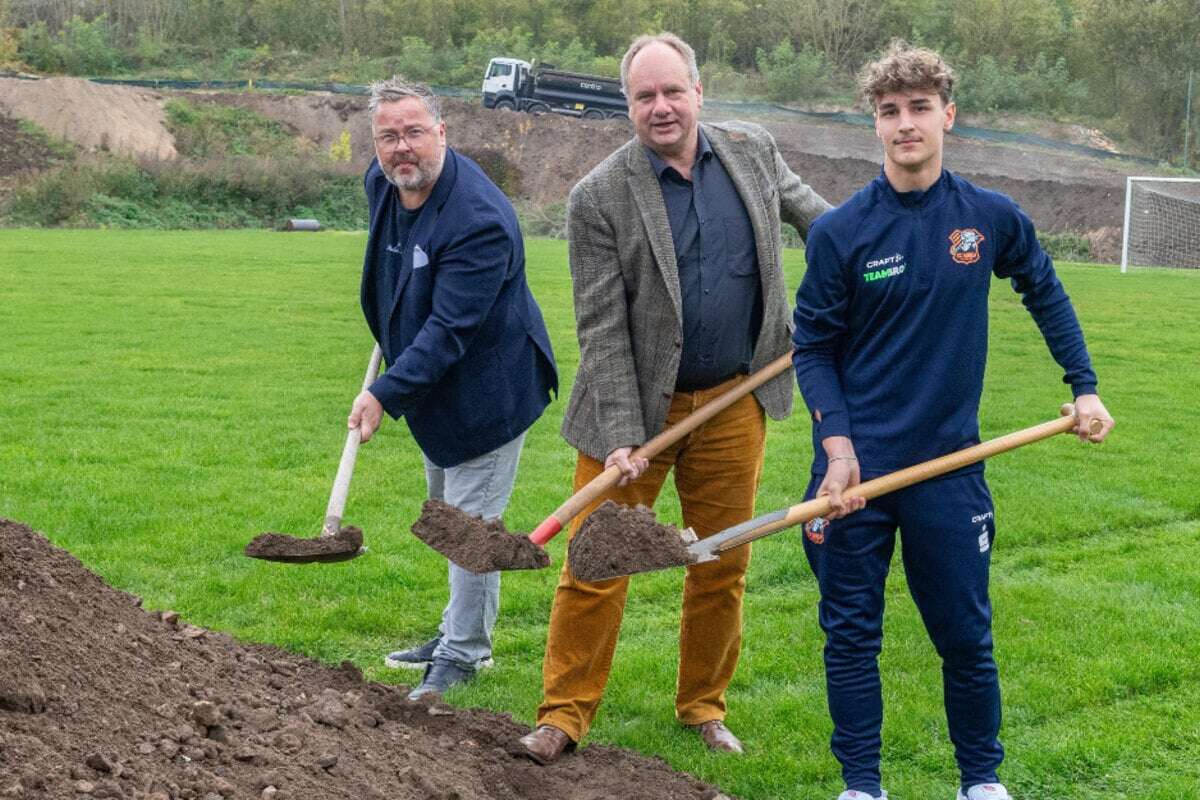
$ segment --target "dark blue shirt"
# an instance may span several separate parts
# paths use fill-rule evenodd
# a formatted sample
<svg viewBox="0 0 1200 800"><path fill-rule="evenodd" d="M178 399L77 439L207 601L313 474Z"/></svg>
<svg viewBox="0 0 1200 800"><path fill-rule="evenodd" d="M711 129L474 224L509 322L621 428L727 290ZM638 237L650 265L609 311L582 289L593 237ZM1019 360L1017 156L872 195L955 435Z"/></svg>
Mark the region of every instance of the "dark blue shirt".
<svg viewBox="0 0 1200 800"><path fill-rule="evenodd" d="M805 247L808 267L797 296L794 360L800 390L813 416L814 474L824 474L827 462L820 441L833 435L852 439L864 477L875 477L979 442L978 414L988 345L988 296L992 276L1008 279L1033 317L1075 396L1096 392L1096 379L1075 312L1049 258L1037 241L1032 222L1009 197L975 186L945 170L939 180L925 192L897 193L883 174L839 207L814 221ZM982 471L982 463L963 471Z"/></svg>
<svg viewBox="0 0 1200 800"><path fill-rule="evenodd" d="M689 391L711 387L749 369L755 342L762 323L762 295L754 233L748 214L734 184L701 130L690 181L647 148L650 161L659 179L671 229L681 289L683 342L676 384L677 391Z"/></svg>
<svg viewBox="0 0 1200 800"><path fill-rule="evenodd" d="M380 319L387 319L395 305L398 277L401 270L402 255L406 246L409 233L420 215L421 207L411 210L404 208L400 202L395 202L396 213L386 215L380 230L378 268L375 274L375 294Z"/></svg>

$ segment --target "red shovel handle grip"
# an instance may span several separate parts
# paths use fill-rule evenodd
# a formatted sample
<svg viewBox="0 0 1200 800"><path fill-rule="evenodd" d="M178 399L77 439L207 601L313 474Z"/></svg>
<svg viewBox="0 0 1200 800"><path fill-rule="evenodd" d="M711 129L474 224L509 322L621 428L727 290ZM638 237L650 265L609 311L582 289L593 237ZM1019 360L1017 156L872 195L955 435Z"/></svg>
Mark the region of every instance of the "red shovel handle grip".
<svg viewBox="0 0 1200 800"><path fill-rule="evenodd" d="M551 516L545 520L531 533L529 537L532 542L542 547L562 529L562 525L556 517Z"/></svg>

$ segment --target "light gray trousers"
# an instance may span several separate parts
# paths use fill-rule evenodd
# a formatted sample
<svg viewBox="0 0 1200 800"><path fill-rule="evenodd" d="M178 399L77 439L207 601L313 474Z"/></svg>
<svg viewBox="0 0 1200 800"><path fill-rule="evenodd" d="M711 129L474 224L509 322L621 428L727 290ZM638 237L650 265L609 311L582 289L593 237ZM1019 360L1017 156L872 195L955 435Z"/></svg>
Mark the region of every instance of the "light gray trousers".
<svg viewBox="0 0 1200 800"><path fill-rule="evenodd" d="M449 598L439 629L441 640L433 655L471 666L492 654L491 635L499 609L500 571L475 574L449 561ZM500 517L508 503L514 484L525 432L511 441L490 452L452 468L439 468L425 457L425 465L429 497L443 501L467 513L488 520Z"/></svg>

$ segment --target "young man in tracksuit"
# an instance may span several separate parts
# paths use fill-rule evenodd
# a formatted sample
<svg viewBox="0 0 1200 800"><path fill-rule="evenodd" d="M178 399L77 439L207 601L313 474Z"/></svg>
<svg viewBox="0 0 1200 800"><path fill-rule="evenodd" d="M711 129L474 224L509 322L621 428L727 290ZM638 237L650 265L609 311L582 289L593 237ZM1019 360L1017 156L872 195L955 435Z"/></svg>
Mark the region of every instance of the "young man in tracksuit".
<svg viewBox="0 0 1200 800"><path fill-rule="evenodd" d="M958 800L1008 800L996 771L1001 762L999 681L993 656L988 578L995 516L980 464L872 501L842 497L844 490L860 482L979 442L978 413L987 349L987 298L992 276L1009 279L1033 317L1075 398L1079 438L1102 442L1114 423L1096 393L1096 379L1076 315L1027 216L1008 197L976 187L942 168L943 139L954 123L953 73L937 54L899 42L863 71L860 82L874 109L876 132L885 147L882 174L840 207L814 221L807 243L808 269L797 296L794 362L799 386L812 416L815 454L808 496L829 495L835 509L824 535L806 538L806 551L820 588L819 619L826 636L824 657L833 734L831 744L848 788L838 800L874 800L885 797L880 778L882 699L877 658L881 648L884 586L898 528L909 588L942 661L946 717L961 776ZM1093 418L1103 422L1098 433L1087 434Z"/></svg>

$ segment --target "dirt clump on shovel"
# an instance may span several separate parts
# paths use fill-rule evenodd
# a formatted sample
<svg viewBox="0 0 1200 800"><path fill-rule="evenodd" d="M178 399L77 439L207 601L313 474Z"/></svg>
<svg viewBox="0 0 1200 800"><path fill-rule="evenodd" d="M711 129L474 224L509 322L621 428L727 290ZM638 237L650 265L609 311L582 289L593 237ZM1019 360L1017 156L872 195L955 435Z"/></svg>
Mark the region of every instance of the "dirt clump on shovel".
<svg viewBox="0 0 1200 800"><path fill-rule="evenodd" d="M509 533L501 520L482 520L442 501L431 499L424 503L421 514L412 527L412 532L426 544L462 568L477 574L500 570L539 569L549 566L550 561L548 553L525 536Z"/></svg>
<svg viewBox="0 0 1200 800"><path fill-rule="evenodd" d="M362 548L363 536L361 529L353 526L342 526L336 535L304 538L273 532L263 533L253 539L244 549L244 554L249 557L272 561L299 563L329 561L352 557Z"/></svg>
<svg viewBox="0 0 1200 800"><path fill-rule="evenodd" d="M585 581L596 581L643 572L690 564L696 561L679 529L658 522L650 509L642 505L632 508L607 500L590 514L568 546L568 562L575 577Z"/></svg>
<svg viewBox="0 0 1200 800"><path fill-rule="evenodd" d="M367 682L349 661L335 668L275 647L241 643L227 635L187 622L175 612L144 610L139 598L108 586L73 557L25 525L0 518L0 797L27 800L102 798L129 800L460 800L717 800L720 791L655 759L603 745L590 745L546 767L524 757L516 740L530 729L506 715L406 699L407 687ZM264 588L282 594L284 586Z"/></svg>

